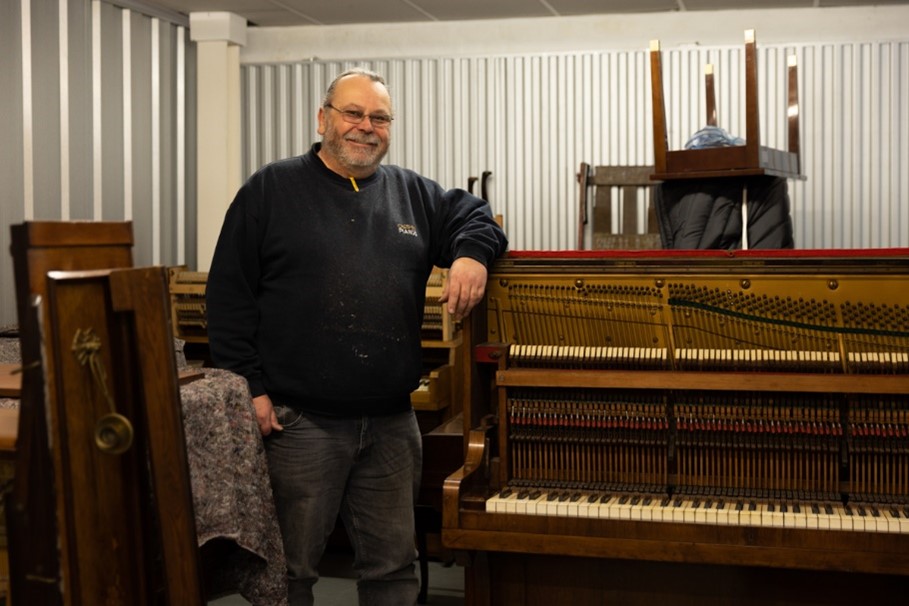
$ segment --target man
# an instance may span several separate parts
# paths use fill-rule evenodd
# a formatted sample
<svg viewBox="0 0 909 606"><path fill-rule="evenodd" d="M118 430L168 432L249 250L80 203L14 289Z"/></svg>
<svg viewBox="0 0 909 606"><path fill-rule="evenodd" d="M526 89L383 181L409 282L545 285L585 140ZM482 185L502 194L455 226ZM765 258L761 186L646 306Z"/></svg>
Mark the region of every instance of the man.
<svg viewBox="0 0 909 606"><path fill-rule="evenodd" d="M242 186L226 215L207 282L208 335L214 363L247 377L259 426L264 437L270 474L287 561L290 605L312 604L318 564L339 513L353 546L360 604L398 606L414 604L419 590L413 563L415 558L413 506L421 469L421 438L408 394L417 387L421 372L420 330L427 280L433 265L450 267L442 299L456 319L462 319L483 297L489 265L506 249L506 239L484 201L461 190L444 191L437 183L402 168L380 164L388 149L393 116L391 98L380 75L360 69L343 73L330 84L318 114L320 142L306 154L264 166Z"/></svg>

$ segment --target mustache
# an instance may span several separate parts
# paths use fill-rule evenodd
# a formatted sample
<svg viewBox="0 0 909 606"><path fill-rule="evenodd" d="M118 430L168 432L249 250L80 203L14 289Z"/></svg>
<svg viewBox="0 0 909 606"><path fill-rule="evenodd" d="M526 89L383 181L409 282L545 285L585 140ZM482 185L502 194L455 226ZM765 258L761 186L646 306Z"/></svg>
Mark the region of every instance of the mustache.
<svg viewBox="0 0 909 606"><path fill-rule="evenodd" d="M375 145L380 144L380 139L375 136L366 136L348 135L344 137L346 140L362 144Z"/></svg>

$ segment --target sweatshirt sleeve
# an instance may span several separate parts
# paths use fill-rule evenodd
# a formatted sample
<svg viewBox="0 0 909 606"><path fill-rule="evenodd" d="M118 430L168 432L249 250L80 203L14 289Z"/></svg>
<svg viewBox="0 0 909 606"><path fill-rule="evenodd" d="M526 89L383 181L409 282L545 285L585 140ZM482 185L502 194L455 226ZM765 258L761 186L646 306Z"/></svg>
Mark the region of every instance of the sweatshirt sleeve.
<svg viewBox="0 0 909 606"><path fill-rule="evenodd" d="M265 394L261 366L256 345L256 330L259 313L256 299L259 281L258 219L253 190L248 183L242 187L227 211L213 257L206 285L207 327L210 351L215 366L233 371L247 379L253 397Z"/></svg>
<svg viewBox="0 0 909 606"><path fill-rule="evenodd" d="M442 208L441 243L439 258L435 261L436 265L447 267L457 258L468 257L476 260L490 267L496 259L504 253L507 247L507 239L503 230L493 218L489 204L484 200L473 195L463 189L452 189L443 194Z"/></svg>

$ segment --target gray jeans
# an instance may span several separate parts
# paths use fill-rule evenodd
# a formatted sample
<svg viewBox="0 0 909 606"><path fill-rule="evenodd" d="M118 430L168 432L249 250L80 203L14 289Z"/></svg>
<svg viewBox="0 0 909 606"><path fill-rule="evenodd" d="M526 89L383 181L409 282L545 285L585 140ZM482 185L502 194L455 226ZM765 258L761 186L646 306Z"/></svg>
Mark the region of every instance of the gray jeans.
<svg viewBox="0 0 909 606"><path fill-rule="evenodd" d="M390 416L340 419L298 413L285 407L276 406L276 413L285 430L273 433L265 439L270 475L288 568L289 606L311 606L314 602L312 589L318 578L317 568L339 513L354 551L360 606L404 606L416 604L419 587L414 565L416 554L414 542L414 504L420 477L422 450L420 434L414 411Z"/></svg>

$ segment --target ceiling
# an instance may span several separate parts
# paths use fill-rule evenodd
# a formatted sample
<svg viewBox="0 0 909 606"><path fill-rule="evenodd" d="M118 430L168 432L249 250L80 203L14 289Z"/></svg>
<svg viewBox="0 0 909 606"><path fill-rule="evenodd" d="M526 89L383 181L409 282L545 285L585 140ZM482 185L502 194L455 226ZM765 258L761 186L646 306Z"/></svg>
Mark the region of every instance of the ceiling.
<svg viewBox="0 0 909 606"><path fill-rule="evenodd" d="M231 12L243 17L253 26L305 26L338 25L358 23L396 23L589 15L594 14L743 9L798 8L909 4L909 0L330 0L134 0L130 3L185 16L192 12L223 11Z"/></svg>

